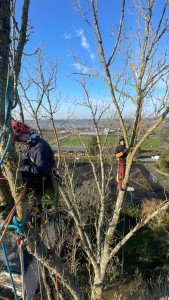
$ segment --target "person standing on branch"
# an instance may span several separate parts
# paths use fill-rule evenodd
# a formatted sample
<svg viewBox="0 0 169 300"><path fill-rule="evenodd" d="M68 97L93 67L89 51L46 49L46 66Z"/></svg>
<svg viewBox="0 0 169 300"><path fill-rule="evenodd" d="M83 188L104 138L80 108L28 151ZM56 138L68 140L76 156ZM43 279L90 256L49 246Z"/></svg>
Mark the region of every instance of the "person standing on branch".
<svg viewBox="0 0 169 300"><path fill-rule="evenodd" d="M115 151L115 155L117 159L118 157L118 167L117 174L118 190L121 190L123 182L124 176L125 176L126 164L126 159L129 152L129 151L133 151L134 147L126 148L125 140L123 136L122 135L119 139L119 144L116 148Z"/></svg>
<svg viewBox="0 0 169 300"><path fill-rule="evenodd" d="M21 163L20 169L22 176L24 182L28 188L32 188L34 190L36 195L43 195L44 188L50 186L51 182L51 171L55 164L54 161L54 155L52 150L49 144L45 140L40 137L40 134L36 133L31 133L29 126L23 123L19 122L15 122L12 124L12 128L14 136L14 142L27 146L28 150L27 152L27 156ZM43 184L43 179L44 181L44 187Z"/></svg>

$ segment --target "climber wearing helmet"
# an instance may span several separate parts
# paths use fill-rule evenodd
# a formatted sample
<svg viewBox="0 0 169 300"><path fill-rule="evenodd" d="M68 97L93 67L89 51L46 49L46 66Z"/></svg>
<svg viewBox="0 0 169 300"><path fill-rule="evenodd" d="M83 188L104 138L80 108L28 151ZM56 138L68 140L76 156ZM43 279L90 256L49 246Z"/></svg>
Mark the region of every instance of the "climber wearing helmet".
<svg viewBox="0 0 169 300"><path fill-rule="evenodd" d="M51 170L54 165L54 155L52 150L49 144L45 140L40 137L40 134L36 133L31 133L29 126L23 123L19 122L15 122L12 124L12 128L14 136L14 142L28 146L27 157L22 162L21 168L20 168L23 179L23 181L27 183L27 187L30 187L34 189L37 195L42 195L43 193L42 178L45 178L46 182L50 183L50 174Z"/></svg>
<svg viewBox="0 0 169 300"><path fill-rule="evenodd" d="M115 152L116 157L119 158L120 156L120 160L124 162L125 162L128 152L127 154L128 151L127 151L124 137L121 136L119 139L119 145L116 147Z"/></svg>

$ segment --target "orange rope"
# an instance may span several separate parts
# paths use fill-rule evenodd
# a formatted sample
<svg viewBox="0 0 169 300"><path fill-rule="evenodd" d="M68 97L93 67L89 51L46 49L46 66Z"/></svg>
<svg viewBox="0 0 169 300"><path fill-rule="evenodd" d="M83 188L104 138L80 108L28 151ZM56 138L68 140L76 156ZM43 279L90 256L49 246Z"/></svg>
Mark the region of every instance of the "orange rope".
<svg viewBox="0 0 169 300"><path fill-rule="evenodd" d="M44 222L43 217L40 210L39 209L39 213L41 218L42 224L45 230L50 246L51 250L53 254L55 266L55 270L56 282L57 298L57 300L59 300L59 296L58 285L57 272L56 257L55 252L52 245L51 241L48 234L47 229Z"/></svg>
<svg viewBox="0 0 169 300"><path fill-rule="evenodd" d="M0 232L4 229L3 233L2 234L1 238L0 239L0 243L1 243L6 232L9 224L10 224L10 222L15 212L17 206L22 198L24 194L26 189L26 185L25 185L19 196L17 201L7 217L4 222L0 228ZM4 227L5 225L6 225L5 230Z"/></svg>
<svg viewBox="0 0 169 300"><path fill-rule="evenodd" d="M3 173L4 177L0 178L0 180L8 179L7 178L7 176L4 170L3 169L2 175Z"/></svg>

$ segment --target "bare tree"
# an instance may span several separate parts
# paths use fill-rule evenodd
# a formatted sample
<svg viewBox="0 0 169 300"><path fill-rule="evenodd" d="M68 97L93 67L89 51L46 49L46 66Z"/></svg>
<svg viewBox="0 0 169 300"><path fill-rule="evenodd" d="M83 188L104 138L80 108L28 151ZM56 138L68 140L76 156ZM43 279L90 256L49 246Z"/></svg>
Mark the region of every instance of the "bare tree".
<svg viewBox="0 0 169 300"><path fill-rule="evenodd" d="M137 230L143 226L160 212L168 207L169 203L165 202L154 212L142 222L138 224L114 246L110 241L114 239L124 199L132 163L136 152L151 133L155 131L158 126L169 112L168 101L168 93L165 89L163 100L156 99L154 114L156 113L156 119L153 124L143 135L139 136L139 132L145 107L151 100L161 80L167 81L169 68L168 59L167 45L160 51L157 50L168 30L169 24L166 15L169 2L164 0L159 16L159 20L153 28L153 14L155 7L155 1L144 1L144 6L142 1L133 1L130 13L135 15L138 27L137 34L137 38L134 44L130 43L130 32L126 33L126 37L123 29L124 25L125 0L122 1L121 17L119 26L113 49L109 57L107 58L105 49L99 24L99 2L92 0L88 2L88 6L78 0L74 2L74 7L76 11L80 12L84 20L92 31L96 42L96 48L98 60L97 69L92 65L88 65L85 60L80 59L79 55L72 54L78 66L78 70L74 74L82 77L80 82L86 95L86 101L91 109L99 150L99 155L101 172L99 177L95 170L93 162L91 161L92 168L97 189L97 194L99 205L97 221L95 219L96 243L93 245L91 238L87 231L87 222L82 217L81 211L77 204L78 202L73 181L73 174L69 178L70 185L68 190L61 188L61 194L70 214L74 220L86 254L93 268L94 275L91 284L91 299L102 299L103 287L107 268L109 263L118 251L129 239ZM107 193L106 193L107 183L103 161L103 148L100 140L96 118L95 110L94 112L83 78L85 77L90 79L93 77L100 77L107 83L110 93L112 101L116 110L125 139L127 147L135 146L134 152L128 154L125 177L123 182L122 189L118 194L114 208L111 213L108 224L105 223ZM131 101L135 106L135 112L131 134L131 140L129 137L122 111L126 101ZM119 55L124 57L124 67L121 66L122 60L119 60L120 68L118 73L113 70L118 64ZM119 102L118 94L123 96L123 101Z"/></svg>
<svg viewBox="0 0 169 300"><path fill-rule="evenodd" d="M46 109L46 103L50 93L52 93L55 98L55 94L57 85L57 71L58 59L54 58L49 61L46 55L45 51L41 45L38 50L35 54L33 63L27 62L27 66L25 67L24 74L21 78L20 83L19 82L21 88L20 91L20 98L23 99L22 105L30 115L31 119L35 121L36 128L38 132L43 136L39 122L40 119L45 119L44 113ZM29 91L35 89L37 90L34 93L35 96L32 100L29 95ZM55 105L53 113L56 113L58 108L58 103L55 99Z"/></svg>
<svg viewBox="0 0 169 300"><path fill-rule="evenodd" d="M145 139L157 128L169 111L167 103L168 99L168 94L154 106L157 118L152 126L138 140L138 135L145 103L152 99L152 93L160 80L166 80L168 75L167 50L156 55L156 48L167 31L168 27L168 19L164 23L168 1L164 3L158 24L152 30L152 16L155 0L145 3L133 1L134 9L133 13L138 16L138 45L135 49L139 52L137 64L128 38L124 38L123 28L124 24L125 0L122 1L121 17L119 27L112 52L107 59L98 19L99 12L97 0L88 2L89 7L85 10L78 0L75 7L82 15L94 34L99 64L102 65L100 69L88 65L77 56L73 54L74 59L82 67L86 68L77 75L82 76L81 82L85 97L84 103L90 109L96 134L99 151L99 169L90 157L85 142L86 152L91 163L93 188L94 193L90 193L90 187L87 187L83 196L77 188L74 173L65 160L63 179L63 184L60 188L61 199L64 211L73 221L74 229L77 233L76 237L72 235L71 246L74 252L70 262L70 251L66 262L59 257L59 249L57 249L56 263L60 282L65 285L74 299L82 299L82 293L76 279L69 270L75 274L78 263L76 259L77 244L84 253L91 286L91 299L102 299L105 277L110 263L122 246L143 226L159 213L169 206L168 200L159 206L154 212L143 221L138 223L127 235L119 239L115 245L114 241L116 230L125 196L127 184L134 155ZM92 75L100 77L107 83L113 103L123 131L127 146L135 146L135 150L128 155L126 172L122 188L110 210L109 193L109 186L112 175L112 164L107 170L104 165L106 140L102 142L99 132L99 121L108 108L106 105L97 115L97 106L93 106L85 81L83 80L84 76L91 79ZM13 89L15 96L14 107L17 100L16 88L21 64L21 58L26 40L27 17L29 1L24 0L22 23L17 40L17 48L13 40L13 53L11 60L13 71ZM12 145L4 160L4 165L12 196L16 201L22 185L22 179L18 170L18 159L13 145ZM9 23L10 11L9 1L3 1L7 28L3 29L1 37L2 51L0 63L0 71L4 73L0 80L5 84L7 80L9 49L9 37L10 27ZM40 237L36 237L36 232L32 228L32 233L29 238L29 251L35 255L34 241L40 244L36 251L37 258L47 267L52 275L54 272L52 252L47 249ZM122 112L125 104L129 99L135 105L136 109L133 125L131 140L129 138ZM44 94L49 101L50 81L45 81L41 70L41 64L36 71L40 73L41 83L40 89L42 97L39 97L40 105L43 105L42 101ZM27 206L24 197L17 209L18 220L25 220L27 213ZM0 90L1 110L1 130L5 122L4 118L5 114L4 106L5 92L3 83ZM118 73L114 73L114 66L118 64L119 55L124 55L125 63ZM32 114L38 119L38 108L32 108ZM3 153L6 140L3 139L1 145L1 153ZM53 119L53 111L49 109L49 112ZM17 25L13 14L13 24ZM91 228L93 232L89 232L89 223ZM92 211L90 199L92 195ZM24 93L25 91L24 84L22 83ZM140 27L144 24L144 30ZM126 40L125 48L123 44ZM143 22L139 21L141 17ZM50 108L50 100L48 103ZM6 183L0 182L2 185ZM82 201L86 198L86 202Z"/></svg>

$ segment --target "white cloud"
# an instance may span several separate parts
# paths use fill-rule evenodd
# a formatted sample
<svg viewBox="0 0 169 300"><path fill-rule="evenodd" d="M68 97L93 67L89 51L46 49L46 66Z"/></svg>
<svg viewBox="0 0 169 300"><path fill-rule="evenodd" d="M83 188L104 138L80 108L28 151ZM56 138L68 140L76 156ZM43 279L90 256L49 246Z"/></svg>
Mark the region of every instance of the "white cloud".
<svg viewBox="0 0 169 300"><path fill-rule="evenodd" d="M77 35L77 36L81 38L81 46L88 50L90 49L90 46L85 35L84 34L84 30L81 28L77 29L75 29L75 31Z"/></svg>
<svg viewBox="0 0 169 300"><path fill-rule="evenodd" d="M74 63L73 66L77 69L75 70L82 72L80 73L84 74L88 73L88 68L84 66L79 63Z"/></svg>
<svg viewBox="0 0 169 300"><path fill-rule="evenodd" d="M91 52L90 55L91 60L94 61L95 57L95 54Z"/></svg>
<svg viewBox="0 0 169 300"><path fill-rule="evenodd" d="M71 34L66 34L65 32L64 37L65 39L70 40L72 38Z"/></svg>
<svg viewBox="0 0 169 300"><path fill-rule="evenodd" d="M87 41L86 37L85 36L81 36L81 46L87 49L91 48L90 47L88 42Z"/></svg>
<svg viewBox="0 0 169 300"><path fill-rule="evenodd" d="M75 29L75 31L78 37L79 36L83 36L84 34L84 30L81 28L77 29Z"/></svg>
<svg viewBox="0 0 169 300"><path fill-rule="evenodd" d="M89 53L90 54L90 58L93 62L95 58L95 54L91 51L91 48L89 42L88 42L86 37L84 33L84 30L81 28L77 29L75 29L75 32L77 36L81 38L81 46L86 49Z"/></svg>

